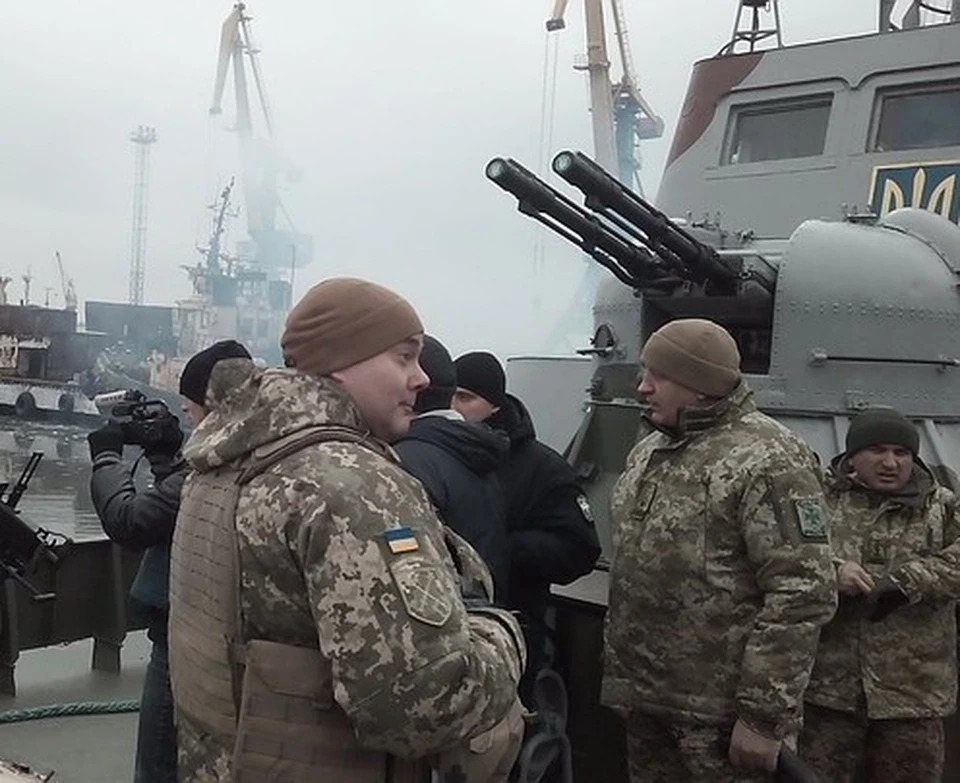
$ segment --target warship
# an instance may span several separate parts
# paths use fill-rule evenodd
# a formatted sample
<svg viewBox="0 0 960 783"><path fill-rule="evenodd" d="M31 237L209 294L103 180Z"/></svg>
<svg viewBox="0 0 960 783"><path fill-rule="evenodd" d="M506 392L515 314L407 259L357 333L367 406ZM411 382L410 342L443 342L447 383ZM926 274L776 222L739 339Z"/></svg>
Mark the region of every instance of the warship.
<svg viewBox="0 0 960 783"><path fill-rule="evenodd" d="M794 46L783 46L776 1L741 0L733 37L718 55L695 64L655 206L588 156L564 151L553 159L553 171L571 190L558 191L513 159L491 160L486 176L517 198L520 211L576 245L606 272L596 288L593 338L583 353L591 357L592 373L579 415L552 427L565 435L566 454L585 484L605 553L595 571L572 585L554 588L554 665L568 688L566 736L555 736L551 752L561 761L570 754L568 779L627 781L624 740L619 720L598 702L610 547L609 495L633 443L647 430L636 394L640 346L653 331L675 317L706 317L723 324L739 342L745 375L760 408L805 438L825 464L842 449L850 418L867 406L892 405L914 420L921 434L921 455L954 491L960 460L960 354L956 337L960 323L960 233L956 184L960 161L960 4L880 2L876 33ZM554 375L549 385L529 367L510 383L536 414L563 382ZM948 720L946 781L960 774L956 719ZM583 381L572 372L567 389Z"/></svg>

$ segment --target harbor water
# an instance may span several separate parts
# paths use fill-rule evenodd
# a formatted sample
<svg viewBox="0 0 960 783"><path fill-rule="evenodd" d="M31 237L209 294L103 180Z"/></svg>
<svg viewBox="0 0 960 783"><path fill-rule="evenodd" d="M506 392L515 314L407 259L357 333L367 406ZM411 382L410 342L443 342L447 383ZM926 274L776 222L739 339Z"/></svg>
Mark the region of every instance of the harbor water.
<svg viewBox="0 0 960 783"><path fill-rule="evenodd" d="M90 461L86 436L90 430L73 425L28 422L12 417L0 417L0 481L9 482L10 488L16 482L32 453L41 452L43 456L18 506L21 516L33 526L63 535L75 541L87 540L105 537L91 501L89 487Z"/></svg>

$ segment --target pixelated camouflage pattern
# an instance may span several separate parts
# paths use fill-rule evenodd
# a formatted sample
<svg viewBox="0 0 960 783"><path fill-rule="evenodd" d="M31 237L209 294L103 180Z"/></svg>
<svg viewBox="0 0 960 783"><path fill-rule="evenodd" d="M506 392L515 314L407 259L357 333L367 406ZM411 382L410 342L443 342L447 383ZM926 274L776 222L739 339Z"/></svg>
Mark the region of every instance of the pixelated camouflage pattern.
<svg viewBox="0 0 960 783"><path fill-rule="evenodd" d="M392 460L383 443L376 450L358 443L323 442L289 455L242 487L236 513L244 637L318 648L330 662L336 702L352 723L360 746L408 758L423 757L492 728L514 705L523 652L519 626L508 613L488 610L482 616L468 613L458 592L458 575L445 545L443 530L421 485ZM195 430L183 453L196 472L212 471L221 466L242 467L269 454L274 445L308 427L331 423L363 429L359 414L341 386L330 379L315 379L287 370L260 370L244 360L227 360L214 367L207 396L208 415ZM181 746L181 780L201 782L222 780L233 749L220 745L196 725ZM386 529L409 526L417 542L417 550L393 555L383 537Z"/></svg>
<svg viewBox="0 0 960 783"><path fill-rule="evenodd" d="M602 699L622 714L636 708L678 718L731 725L739 715L754 731L780 738L799 729L803 693L813 664L819 628L832 616L837 601L835 576L823 525L804 526L796 508L824 521L823 498L815 455L799 437L757 410L748 387L742 383L732 394L709 409L686 412L676 432L654 431L633 448L611 497L614 550L610 579L610 604L605 625L605 662Z"/></svg>
<svg viewBox="0 0 960 783"><path fill-rule="evenodd" d="M843 457L835 458L827 477L827 499L831 514L832 544L836 566L848 561L859 562L875 582L891 574L910 597L911 604L900 607L878 623L867 620L864 597L841 597L837 616L822 630L817 660L806 697L811 703L851 712L860 708L864 698L869 719L942 717L955 711L957 696L957 649L956 598L960 597L960 525L954 493L937 484L929 469L918 460L907 488L895 495L872 492L854 480Z"/></svg>
<svg viewBox="0 0 960 783"><path fill-rule="evenodd" d="M705 725L686 721L675 721L634 710L626 721L627 757L630 783L767 783L772 780L771 776L763 773L749 773L736 769L729 760L728 755L732 726Z"/></svg>
<svg viewBox="0 0 960 783"><path fill-rule="evenodd" d="M800 739L800 753L805 762L818 773L825 783L941 783L944 763L945 749L943 720L935 718L870 720L862 711L855 714L807 705L804 727Z"/></svg>
<svg viewBox="0 0 960 783"><path fill-rule="evenodd" d="M231 768L232 750L216 744L210 735L187 720L181 715L177 715L178 779L182 783L227 783L232 780Z"/></svg>

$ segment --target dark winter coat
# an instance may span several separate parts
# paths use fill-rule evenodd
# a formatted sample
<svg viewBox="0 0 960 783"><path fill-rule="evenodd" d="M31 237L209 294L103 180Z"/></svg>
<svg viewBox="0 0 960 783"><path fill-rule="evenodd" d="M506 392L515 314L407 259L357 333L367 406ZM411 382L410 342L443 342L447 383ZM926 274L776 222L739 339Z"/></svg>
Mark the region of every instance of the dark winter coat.
<svg viewBox="0 0 960 783"><path fill-rule="evenodd" d="M423 484L441 519L475 548L486 562L494 579L497 603L505 602L509 591L509 557L505 518L505 503L495 472L507 456L510 444L505 436L483 425L448 419L440 415L427 415L414 419L407 434L393 444L405 468Z"/></svg>
<svg viewBox="0 0 960 783"><path fill-rule="evenodd" d="M149 458L154 478L154 485L140 492L136 487L129 469L116 452L108 451L98 455L94 461L91 479L91 496L103 529L111 540L127 548L145 551L131 590L131 597L150 611L159 629L164 625L168 607L169 550L176 518L179 508L181 489L189 467L182 460L159 456Z"/></svg>
<svg viewBox="0 0 960 783"><path fill-rule="evenodd" d="M508 393L506 404L486 422L492 427L506 432L511 441L510 456L497 472L507 505L507 527L510 543L511 607L520 610L531 627L528 671L535 669L545 636L545 614L551 584L567 584L591 571L601 551L587 500L572 468L560 454L536 440L533 423L523 403Z"/></svg>

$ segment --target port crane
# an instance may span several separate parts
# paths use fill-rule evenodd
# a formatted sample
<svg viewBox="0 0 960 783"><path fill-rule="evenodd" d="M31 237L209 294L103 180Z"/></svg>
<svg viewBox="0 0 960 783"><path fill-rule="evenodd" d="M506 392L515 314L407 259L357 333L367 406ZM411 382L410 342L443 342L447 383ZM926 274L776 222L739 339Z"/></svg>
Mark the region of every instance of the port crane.
<svg viewBox="0 0 960 783"><path fill-rule="evenodd" d="M60 252L55 250L55 255L58 268L61 285L61 289L65 310L77 311L78 299L73 280L66 275Z"/></svg>
<svg viewBox="0 0 960 783"><path fill-rule="evenodd" d="M606 169L618 172L620 180L642 195L640 141L663 137L665 123L642 95L634 67L625 12L622 0L611 0L612 15L620 60L621 78L615 85L611 80L602 0L585 0L587 51L586 62L573 67L588 72L595 158ZM566 25L564 17L569 0L555 0L553 11L545 27L550 32L562 30Z"/></svg>
<svg viewBox="0 0 960 783"><path fill-rule="evenodd" d="M248 230L253 246L251 262L264 269L288 269L292 252L301 263L306 263L311 253L309 237L297 233L279 197L278 180L282 171L290 179L296 179L296 172L288 166L284 167L276 150L275 127L259 58L260 50L254 42L250 16L246 12L246 4L238 1L222 25L216 76L210 110L210 115L220 115L228 77L232 67L236 111L235 131L239 142L242 174L241 180L244 191ZM254 133L254 113L248 87L248 67L253 80L259 113L265 132L257 137ZM282 213L289 227L288 231L278 229L278 213Z"/></svg>
<svg viewBox="0 0 960 783"><path fill-rule="evenodd" d="M31 283L33 279L31 268L29 266L26 272L21 277L24 284L24 296L21 304L26 305L30 305Z"/></svg>
<svg viewBox="0 0 960 783"><path fill-rule="evenodd" d="M585 61L573 66L588 73L594 158L605 170L617 172L621 181L642 196L644 192L641 181L642 159L640 142L662 137L666 125L641 93L633 62L625 13L622 0L610 0L621 69L621 78L615 85L611 80L603 6L603 0L584 0L587 50ZM583 324L582 332L590 332L589 320L600 272L597 264L587 263L574 296L547 338L547 345L552 349L566 344L571 324ZM546 24L547 33L552 33L566 28L565 15L569 0L555 0L552 13Z"/></svg>

